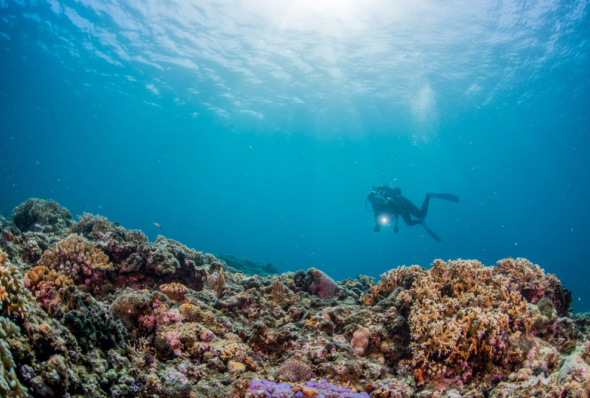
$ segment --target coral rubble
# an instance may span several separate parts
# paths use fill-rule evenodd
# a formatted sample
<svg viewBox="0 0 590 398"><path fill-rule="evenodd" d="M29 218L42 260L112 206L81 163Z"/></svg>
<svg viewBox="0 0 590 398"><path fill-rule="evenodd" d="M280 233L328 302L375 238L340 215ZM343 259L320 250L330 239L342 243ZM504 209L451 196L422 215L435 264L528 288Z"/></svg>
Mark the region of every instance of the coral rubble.
<svg viewBox="0 0 590 398"><path fill-rule="evenodd" d="M0 395L10 397L331 397L397 398L402 397L590 397L590 316L568 313L572 298L556 277L524 259L505 259L490 267L473 260L435 260L429 270L415 265L387 271L377 284L368 276L336 282L326 272L314 268L278 274L272 265L203 253L161 236L151 243L141 231L128 230L104 217L85 213L75 223L67 210L54 203L33 198L14 210L12 220L0 222Z"/></svg>

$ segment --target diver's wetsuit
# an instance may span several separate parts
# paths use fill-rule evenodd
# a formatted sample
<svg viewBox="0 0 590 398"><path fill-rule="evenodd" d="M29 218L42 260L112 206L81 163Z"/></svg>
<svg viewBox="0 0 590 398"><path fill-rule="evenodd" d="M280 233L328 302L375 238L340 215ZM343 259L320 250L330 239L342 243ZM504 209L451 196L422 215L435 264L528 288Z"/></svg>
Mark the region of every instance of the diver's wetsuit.
<svg viewBox="0 0 590 398"><path fill-rule="evenodd" d="M409 200L401 195L401 188L392 188L388 186L381 186L379 187L374 187L374 191L369 194L368 199L371 202L375 216L376 225L373 231L378 232L380 229L380 225L390 223L387 219L383 221L383 216L390 216L395 217L395 221L394 232L398 233L398 224L397 226L398 217L401 216L405 223L409 226L419 224L423 225L427 232L436 240L440 242L441 240L428 226L424 221L428 211L429 201L431 197L433 197L455 202L459 202L459 197L447 193L427 192L423 203L420 209Z"/></svg>

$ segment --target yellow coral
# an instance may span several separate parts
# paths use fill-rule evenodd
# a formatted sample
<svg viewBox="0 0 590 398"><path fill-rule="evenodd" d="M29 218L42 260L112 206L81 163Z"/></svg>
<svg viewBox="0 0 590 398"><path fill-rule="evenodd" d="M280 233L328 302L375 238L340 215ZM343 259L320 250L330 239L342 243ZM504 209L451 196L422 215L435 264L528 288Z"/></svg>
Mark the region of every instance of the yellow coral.
<svg viewBox="0 0 590 398"><path fill-rule="evenodd" d="M96 289L101 288L106 288L106 285L100 283L105 273L114 269L112 264L106 254L81 236L71 233L68 237L58 242L56 246L45 251L42 256L40 261L41 265L57 272L58 276L63 276L67 278L59 281L67 285L67 279L71 279L77 284L83 283Z"/></svg>
<svg viewBox="0 0 590 398"><path fill-rule="evenodd" d="M108 271L113 269L113 265L109 261L108 256L90 242L78 235L74 234L70 234L67 238L57 243L56 247L46 250L43 254L41 264L51 269L57 269L61 270L66 268L70 268L75 264L89 267L94 270Z"/></svg>
<svg viewBox="0 0 590 398"><path fill-rule="evenodd" d="M375 285L371 287L368 295L362 294L361 297L361 302L366 305L375 305L381 298L385 297L395 290L395 288L402 287L407 283L412 281L418 274L428 272L416 264L409 267L403 266L389 271L385 274L381 274L381 281Z"/></svg>
<svg viewBox="0 0 590 398"><path fill-rule="evenodd" d="M34 300L31 293L24 287L22 280L22 276L18 271L8 260L6 254L0 251L0 310L5 311L10 315L13 312L18 314L23 318L27 309L28 302Z"/></svg>
<svg viewBox="0 0 590 398"><path fill-rule="evenodd" d="M45 282L53 282L58 289L69 285L73 284L73 281L64 275L59 275L55 270L51 270L45 266L36 266L30 271L25 275L25 284L30 290L34 291L38 290L39 286Z"/></svg>

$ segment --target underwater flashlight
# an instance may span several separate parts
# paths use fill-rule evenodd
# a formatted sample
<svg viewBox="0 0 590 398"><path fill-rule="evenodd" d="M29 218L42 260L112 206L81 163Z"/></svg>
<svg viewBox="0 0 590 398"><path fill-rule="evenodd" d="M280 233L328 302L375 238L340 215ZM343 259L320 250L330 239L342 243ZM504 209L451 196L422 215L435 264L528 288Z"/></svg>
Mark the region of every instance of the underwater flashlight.
<svg viewBox="0 0 590 398"><path fill-rule="evenodd" d="M391 221L390 217L389 216L384 214L379 217L379 221L380 225L384 226L389 224Z"/></svg>

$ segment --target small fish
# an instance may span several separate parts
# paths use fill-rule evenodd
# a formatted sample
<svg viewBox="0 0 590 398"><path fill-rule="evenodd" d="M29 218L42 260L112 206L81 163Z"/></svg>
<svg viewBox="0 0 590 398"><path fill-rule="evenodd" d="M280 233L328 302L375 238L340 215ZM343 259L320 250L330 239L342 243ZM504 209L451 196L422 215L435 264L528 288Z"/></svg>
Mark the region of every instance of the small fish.
<svg viewBox="0 0 590 398"><path fill-rule="evenodd" d="M162 228L160 224L155 222L153 223L156 227L161 228Z"/></svg>

